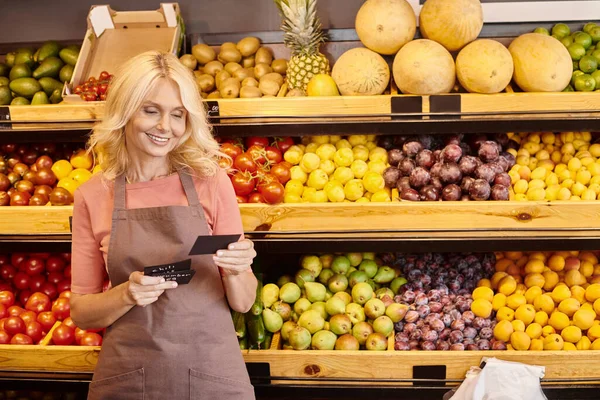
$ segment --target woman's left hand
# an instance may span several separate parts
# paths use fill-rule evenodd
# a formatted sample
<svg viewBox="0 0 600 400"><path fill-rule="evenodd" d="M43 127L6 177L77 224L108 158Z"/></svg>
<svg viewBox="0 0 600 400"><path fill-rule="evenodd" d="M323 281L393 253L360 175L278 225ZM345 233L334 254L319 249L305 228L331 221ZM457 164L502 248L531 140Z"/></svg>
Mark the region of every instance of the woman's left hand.
<svg viewBox="0 0 600 400"><path fill-rule="evenodd" d="M257 254L252 241L248 239L244 239L244 240L230 244L227 250L219 250L213 258L217 266L219 266L226 274L233 275L237 275L250 269L253 261Z"/></svg>

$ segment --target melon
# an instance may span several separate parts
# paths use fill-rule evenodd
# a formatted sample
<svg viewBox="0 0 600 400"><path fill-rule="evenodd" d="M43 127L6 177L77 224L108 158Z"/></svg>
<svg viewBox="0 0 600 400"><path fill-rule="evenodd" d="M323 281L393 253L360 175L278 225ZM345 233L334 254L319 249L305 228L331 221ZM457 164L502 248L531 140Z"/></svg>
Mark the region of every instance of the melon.
<svg viewBox="0 0 600 400"><path fill-rule="evenodd" d="M359 38L365 47L378 53L388 55L396 54L398 50L408 42L414 38L416 31L416 17L414 11L410 5L406 0L367 0L361 7L356 15L355 24L355 28Z"/></svg>
<svg viewBox="0 0 600 400"><path fill-rule="evenodd" d="M343 53L334 65L331 75L338 87L341 95L378 95L383 93L389 84L390 76L389 66L382 56L375 52L366 48L354 48Z"/></svg>
<svg viewBox="0 0 600 400"><path fill-rule="evenodd" d="M481 93L488 94L501 92L511 81L514 70L512 56L506 47L497 41L488 39L481 39L473 42L464 47L457 56L456 63L456 71L459 82L466 90L472 93Z"/></svg>
<svg viewBox="0 0 600 400"><path fill-rule="evenodd" d="M402 93L411 94L415 94L430 95L450 92L453 88L455 83L455 63L450 53L441 45L431 40L425 39L420 39L408 43L399 51L394 60L393 67L393 74L396 84Z"/></svg>
<svg viewBox="0 0 600 400"><path fill-rule="evenodd" d="M483 26L483 10L479 0L427 0L423 6L420 13L419 20L420 31L423 37L437 42L444 46L448 51L456 51L460 49L477 38Z"/></svg>
<svg viewBox="0 0 600 400"><path fill-rule="evenodd" d="M551 36L535 33L529 33L518 37L509 45L508 49L512 56L514 64L514 70L513 79L522 90L528 92L560 92L570 83L573 71L573 63L569 52L561 42Z"/></svg>

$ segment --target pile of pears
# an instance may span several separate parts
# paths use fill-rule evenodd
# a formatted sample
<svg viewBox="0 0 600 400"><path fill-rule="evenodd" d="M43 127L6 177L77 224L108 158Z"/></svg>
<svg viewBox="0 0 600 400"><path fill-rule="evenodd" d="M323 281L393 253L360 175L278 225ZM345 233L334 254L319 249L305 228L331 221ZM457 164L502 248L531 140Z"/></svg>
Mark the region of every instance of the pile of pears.
<svg viewBox="0 0 600 400"><path fill-rule="evenodd" d="M264 307L262 316L266 330L273 333L281 332L284 350L362 350L384 351L388 349L388 338L393 337L395 324L403 319L408 306L394 302L394 297L407 281L401 274L400 270L387 266L373 253L349 253L344 254L305 255L301 259L300 268L294 277L287 275L281 276L277 282L264 285L261 295Z"/></svg>

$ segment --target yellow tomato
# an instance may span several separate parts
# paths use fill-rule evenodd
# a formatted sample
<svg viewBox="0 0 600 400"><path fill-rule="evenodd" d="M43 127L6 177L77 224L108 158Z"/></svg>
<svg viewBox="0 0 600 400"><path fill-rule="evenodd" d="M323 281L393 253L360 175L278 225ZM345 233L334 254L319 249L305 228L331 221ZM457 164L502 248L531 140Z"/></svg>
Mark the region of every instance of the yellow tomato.
<svg viewBox="0 0 600 400"><path fill-rule="evenodd" d="M58 180L65 178L70 174L73 169L72 165L66 160L59 160L54 163L51 168Z"/></svg>

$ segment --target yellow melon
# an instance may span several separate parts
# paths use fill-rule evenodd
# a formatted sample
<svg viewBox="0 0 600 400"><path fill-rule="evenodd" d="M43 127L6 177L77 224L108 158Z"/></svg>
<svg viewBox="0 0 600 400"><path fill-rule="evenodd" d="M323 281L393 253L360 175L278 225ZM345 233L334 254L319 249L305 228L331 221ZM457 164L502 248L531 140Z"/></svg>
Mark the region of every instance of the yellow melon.
<svg viewBox="0 0 600 400"><path fill-rule="evenodd" d="M487 94L500 92L509 84L512 77L514 68L511 54L505 46L495 40L485 39L480 39L469 44L462 49L456 59L456 71L459 82L466 90L472 93L482 93Z"/></svg>
<svg viewBox="0 0 600 400"><path fill-rule="evenodd" d="M427 0L423 6L419 18L420 31L424 38L433 40L441 44L449 51L456 51L460 49L477 38L483 26L483 11L479 0Z"/></svg>
<svg viewBox="0 0 600 400"><path fill-rule="evenodd" d="M338 87L342 95L375 95L382 94L388 86L390 78L389 66L382 56L366 48L354 48L343 53L333 67L331 75Z"/></svg>
<svg viewBox="0 0 600 400"><path fill-rule="evenodd" d="M550 36L536 33L529 33L518 37L509 45L508 49L513 57L514 67L513 79L522 90L529 92L560 92L570 83L573 71L573 64L569 53L565 46L556 39Z"/></svg>
<svg viewBox="0 0 600 400"><path fill-rule="evenodd" d="M431 40L425 39L420 39L408 43L399 51L395 58L393 65L393 74L396 84L401 91L406 94L415 94L430 95L450 92L454 86L455 82L455 63L450 53L441 45Z"/></svg>
<svg viewBox="0 0 600 400"><path fill-rule="evenodd" d="M388 55L396 54L398 50L408 42L413 39L416 32L416 17L412 8L406 0L367 0L361 7L356 15L355 26L358 36L364 46L378 53Z"/></svg>

